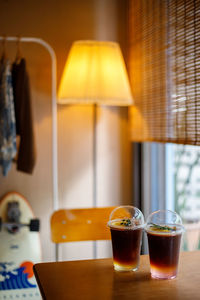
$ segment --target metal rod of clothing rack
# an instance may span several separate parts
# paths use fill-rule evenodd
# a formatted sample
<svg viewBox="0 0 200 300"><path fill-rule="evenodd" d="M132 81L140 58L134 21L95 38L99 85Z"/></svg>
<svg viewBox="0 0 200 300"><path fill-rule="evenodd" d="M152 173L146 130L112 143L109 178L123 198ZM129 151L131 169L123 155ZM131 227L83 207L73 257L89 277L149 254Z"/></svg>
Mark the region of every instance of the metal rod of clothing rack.
<svg viewBox="0 0 200 300"><path fill-rule="evenodd" d="M56 77L56 72L57 68L56 57L55 53L53 49L47 42L42 39L33 37L21 37L9 36L3 37L5 36L0 36L0 41L16 42L20 41L21 42L34 43L42 45L49 52L51 59L51 84L52 116L52 177L53 199L53 210L57 210L59 206L58 195L58 169L57 148L57 105L56 84L57 86Z"/></svg>

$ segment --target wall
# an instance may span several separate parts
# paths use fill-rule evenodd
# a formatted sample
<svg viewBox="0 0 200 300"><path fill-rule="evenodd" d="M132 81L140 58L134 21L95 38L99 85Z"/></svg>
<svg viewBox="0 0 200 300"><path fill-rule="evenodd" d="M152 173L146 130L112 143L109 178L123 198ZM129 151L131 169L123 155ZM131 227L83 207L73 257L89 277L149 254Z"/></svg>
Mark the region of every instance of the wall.
<svg viewBox="0 0 200 300"><path fill-rule="evenodd" d="M78 39L95 39L114 40L119 41L126 56L126 17L127 1L119 0L90 0L84 1L78 0L72 1L58 0L38 1L9 0L0 2L0 34L40 37L46 41L54 48L57 58L58 83L59 82L68 52L72 42ZM49 219L53 209L52 201L51 128L51 69L49 56L45 49L38 45L23 44L22 51L27 60L28 68L30 76L35 130L37 147L37 162L33 175L27 175L16 171L14 165L6 178L0 175L0 196L11 190L15 190L23 194L30 202L37 217L41 218L42 224L41 232L43 255L43 260L48 261L54 259L54 248L50 240ZM92 132L93 106L58 106L58 167L59 199L60 207L87 207L92 206ZM130 154L127 125L127 108L98 107L97 146L98 173L97 178L97 200L98 206L104 206L130 202ZM63 259L91 257L93 248L87 243L82 243L81 257L80 249L72 245L65 246L63 252ZM8 44L7 48L9 58L14 59L16 51L15 45ZM98 252L100 256L108 253L105 247L99 247Z"/></svg>

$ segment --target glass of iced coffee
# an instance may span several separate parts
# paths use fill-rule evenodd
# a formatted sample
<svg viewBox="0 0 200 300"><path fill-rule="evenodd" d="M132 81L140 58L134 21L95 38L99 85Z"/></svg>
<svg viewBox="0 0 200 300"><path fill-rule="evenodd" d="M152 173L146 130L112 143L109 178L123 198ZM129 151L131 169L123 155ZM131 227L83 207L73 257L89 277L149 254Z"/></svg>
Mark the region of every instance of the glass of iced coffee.
<svg viewBox="0 0 200 300"><path fill-rule="evenodd" d="M175 212L168 210L159 210L149 215L145 229L148 239L149 254L151 275L153 278L162 279L172 279L177 276L180 247L182 234L184 230L180 216Z"/></svg>
<svg viewBox="0 0 200 300"><path fill-rule="evenodd" d="M113 259L114 269L118 271L135 271L138 269L139 263L141 245L142 235L144 224L144 218L142 212L138 208L131 206L121 206L114 209L111 214L108 224L111 234L113 254Z"/></svg>

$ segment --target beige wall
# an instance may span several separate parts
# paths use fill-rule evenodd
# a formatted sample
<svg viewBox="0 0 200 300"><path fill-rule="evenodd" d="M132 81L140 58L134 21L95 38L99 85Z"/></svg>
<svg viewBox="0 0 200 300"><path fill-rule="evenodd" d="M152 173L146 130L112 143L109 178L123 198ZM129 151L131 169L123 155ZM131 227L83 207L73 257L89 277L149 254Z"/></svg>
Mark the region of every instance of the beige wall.
<svg viewBox="0 0 200 300"><path fill-rule="evenodd" d="M56 52L58 68L58 81L59 81L71 43L78 39L95 39L114 40L119 41L126 56L126 17L127 1L121 0L76 0L72 1L60 0L36 1L8 0L0 2L0 34L40 37L49 43ZM53 209L52 199L51 128L51 71L49 54L39 45L23 44L22 50L27 61L31 82L31 88L37 148L37 163L32 176L17 172L14 165L6 179L0 175L0 196L9 191L15 190L23 194L30 202L37 217L41 218L42 226L41 230L43 257L44 261L53 259L54 249L50 240L49 219ZM60 207L87 207L92 205L92 130L93 110L92 106L58 106L58 165L59 199ZM130 202L130 153L127 128L127 108L105 108L98 108L97 147L98 172L97 177L97 202L99 206L103 206ZM63 258L91 257L92 249L87 243L83 243L82 257L79 249L73 245L65 246L63 252ZM8 44L8 55L12 60L15 56L15 45ZM105 248L100 246L98 250L100 255L105 255Z"/></svg>

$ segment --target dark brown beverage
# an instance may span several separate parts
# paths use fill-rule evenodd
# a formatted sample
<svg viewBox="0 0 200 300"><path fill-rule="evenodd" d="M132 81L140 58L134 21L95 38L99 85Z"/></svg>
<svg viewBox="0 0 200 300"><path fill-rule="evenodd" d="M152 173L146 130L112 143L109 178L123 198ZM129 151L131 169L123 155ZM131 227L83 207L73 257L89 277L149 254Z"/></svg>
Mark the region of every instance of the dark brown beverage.
<svg viewBox="0 0 200 300"><path fill-rule="evenodd" d="M172 227L174 228L167 227L167 230L156 228L150 227L147 231L148 242L149 248L149 253L152 277L161 278L172 278L176 277L177 273L178 264L180 247L182 232L179 227Z"/></svg>
<svg viewBox="0 0 200 300"><path fill-rule="evenodd" d="M131 228L126 228L126 226L117 226L116 227L114 223L110 226L112 240L113 256L114 266L116 270L137 270L139 264L140 250L141 246L142 228L137 228L137 226L134 230L134 226L129 227Z"/></svg>

